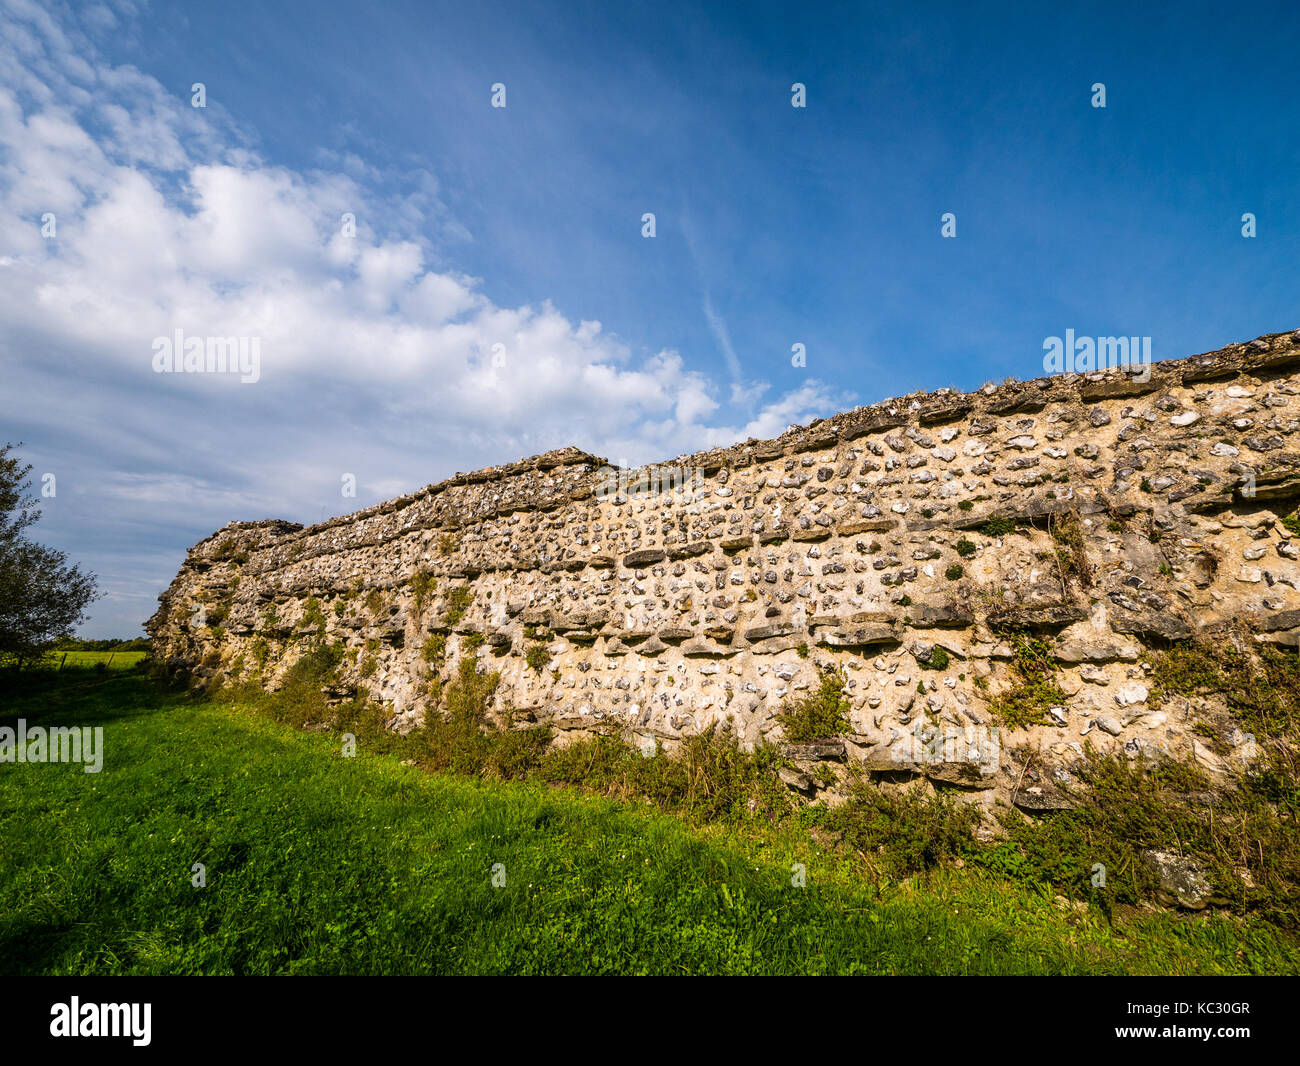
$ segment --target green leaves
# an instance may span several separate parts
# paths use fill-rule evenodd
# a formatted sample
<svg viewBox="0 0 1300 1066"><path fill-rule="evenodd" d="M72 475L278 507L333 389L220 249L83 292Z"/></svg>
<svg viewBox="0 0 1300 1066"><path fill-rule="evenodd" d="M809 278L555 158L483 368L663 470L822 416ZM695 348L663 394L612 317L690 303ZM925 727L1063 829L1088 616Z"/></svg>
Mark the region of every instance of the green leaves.
<svg viewBox="0 0 1300 1066"><path fill-rule="evenodd" d="M821 683L817 693L786 708L778 715L788 741L796 743L828 738L849 731L850 725L847 716L850 704L848 697L844 695L846 680L836 669L823 670Z"/></svg>

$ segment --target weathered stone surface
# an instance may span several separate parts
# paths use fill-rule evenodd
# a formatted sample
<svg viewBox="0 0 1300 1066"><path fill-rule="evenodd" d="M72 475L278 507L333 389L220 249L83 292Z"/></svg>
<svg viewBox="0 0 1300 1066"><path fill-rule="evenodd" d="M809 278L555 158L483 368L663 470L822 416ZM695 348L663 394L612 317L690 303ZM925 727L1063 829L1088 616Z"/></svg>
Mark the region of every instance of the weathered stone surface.
<svg viewBox="0 0 1300 1066"><path fill-rule="evenodd" d="M1073 604L1053 603L1033 606L1002 608L990 614L987 621L990 628L998 631L1017 630L1028 630L1039 631L1060 629L1087 618L1087 611Z"/></svg>
<svg viewBox="0 0 1300 1066"><path fill-rule="evenodd" d="M1144 382L1133 376L1121 376L1108 377L1104 380L1086 383L1081 390L1080 396L1085 403L1146 395L1159 389L1160 385L1155 378Z"/></svg>
<svg viewBox="0 0 1300 1066"><path fill-rule="evenodd" d="M783 765L778 768L778 776L783 783L793 790L805 794L812 794L816 789L811 775L795 767Z"/></svg>
<svg viewBox="0 0 1300 1066"><path fill-rule="evenodd" d="M1075 805L1074 801L1056 789L1035 786L1028 788L1016 790L1013 794L1014 806L1028 813L1045 813L1053 811L1072 809Z"/></svg>
<svg viewBox="0 0 1300 1066"><path fill-rule="evenodd" d="M1150 849L1141 852L1142 859L1159 879L1159 894L1162 901L1168 905L1194 910L1201 910L1215 900L1215 892L1202 867L1195 860L1169 852Z"/></svg>
<svg viewBox="0 0 1300 1066"><path fill-rule="evenodd" d="M942 605L912 605L906 608L905 621L908 625L919 628L966 628L974 623L974 613L972 608L965 604L944 604Z"/></svg>
<svg viewBox="0 0 1300 1066"><path fill-rule="evenodd" d="M759 641L775 637L787 636L795 632L794 627L786 624L774 624L755 627L745 631L745 638L750 641Z"/></svg>
<svg viewBox="0 0 1300 1066"><path fill-rule="evenodd" d="M1300 336L1290 333L1150 367L1149 382L1119 370L888 400L762 440L680 457L620 482L599 458L571 448L450 478L389 502L309 527L281 521L233 522L192 548L148 625L158 658L207 681L252 681L274 689L306 649L323 640L344 652L329 688L379 701L400 729L423 718L466 660L500 674L491 714L520 728L549 725L570 737L599 730L669 744L725 724L747 744L782 740L781 709L818 692L824 670L838 670L851 731L844 756L876 773L982 791L1033 812L1066 803L1051 774L1081 757L1083 743L1113 754L1192 758L1191 726L1206 716L1227 731L1231 708L1174 698L1153 707L1140 661L1151 648L1245 627L1236 647L1300 643L1300 541L1282 523L1300 494ZM1041 725L1008 732L1003 742L1043 753L1020 785L952 758L908 763L895 755L913 728L991 730L990 702L1014 683L1019 632L1033 632L1054 654L1066 696ZM825 783L808 769L838 759L805 751L791 774L813 796ZM539 645L546 653L541 670L525 659Z"/></svg>
<svg viewBox="0 0 1300 1066"><path fill-rule="evenodd" d="M848 627L841 629L823 629L818 636L818 642L831 647L850 648L859 648L900 643L901 638L898 631L890 625L868 625Z"/></svg>
<svg viewBox="0 0 1300 1066"><path fill-rule="evenodd" d="M781 753L788 758L800 761L821 761L828 760L843 761L846 757L846 748L844 740L836 738L802 743L789 743L781 746Z"/></svg>
<svg viewBox="0 0 1300 1066"><path fill-rule="evenodd" d="M1116 633L1135 635L1145 640L1171 643L1190 639L1194 632L1192 625L1185 620L1171 613L1152 611L1115 611L1111 619L1111 624Z"/></svg>
<svg viewBox="0 0 1300 1066"><path fill-rule="evenodd" d="M1139 646L1133 643L1126 643L1111 639L1089 639L1081 637L1076 637L1064 641L1053 649L1054 654L1058 661L1069 664L1088 663L1104 663L1120 660L1133 662L1138 659L1140 652Z"/></svg>

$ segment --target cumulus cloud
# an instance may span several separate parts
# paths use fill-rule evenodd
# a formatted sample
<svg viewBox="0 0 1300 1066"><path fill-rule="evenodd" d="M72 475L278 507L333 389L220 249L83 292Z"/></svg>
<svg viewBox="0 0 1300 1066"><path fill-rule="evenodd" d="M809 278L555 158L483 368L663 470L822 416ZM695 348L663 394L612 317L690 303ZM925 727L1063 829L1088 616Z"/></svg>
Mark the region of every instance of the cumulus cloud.
<svg viewBox="0 0 1300 1066"><path fill-rule="evenodd" d="M432 176L398 205L377 199L369 166L354 156L324 159L325 168L302 174L270 163L249 149L250 138L217 106L196 110L138 69L107 65L87 38L27 0L5 0L0 22L0 347L5 373L4 414L48 460L66 464L87 488L80 513L71 503L52 515L64 547L90 546L100 569L165 584L188 542L231 519L282 516L311 522L464 470L572 443L619 461L646 462L750 436L769 436L833 408L836 398L814 381L765 405L739 425L718 424L726 389L672 350L638 352L597 321L572 321L551 304L503 308L490 298L486 281L444 267L448 250L432 245L425 222L442 211ZM152 373L153 342L178 330L189 336L257 338L262 368L256 385L231 376ZM186 515L186 540L162 542L152 570L133 545L130 568L119 567L94 528L109 515L133 528L173 529L178 509ZM138 610L138 588L110 588L123 623ZM736 360L720 319L710 313L737 388ZM337 488L344 472L358 475L359 498L342 499ZM117 17L107 7L92 9L91 25L109 26ZM756 403L765 386L756 382L739 395ZM54 237L42 235L43 219L53 218Z"/></svg>

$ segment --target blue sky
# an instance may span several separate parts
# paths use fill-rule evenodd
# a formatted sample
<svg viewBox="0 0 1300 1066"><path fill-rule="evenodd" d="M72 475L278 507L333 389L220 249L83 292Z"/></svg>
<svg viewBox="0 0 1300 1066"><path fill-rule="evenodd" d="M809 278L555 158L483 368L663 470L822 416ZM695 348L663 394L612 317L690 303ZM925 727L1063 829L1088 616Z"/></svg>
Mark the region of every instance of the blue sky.
<svg viewBox="0 0 1300 1066"><path fill-rule="evenodd" d="M618 461L651 462L913 390L1040 375L1046 336L1150 335L1155 358L1176 357L1296 326L1300 75L1291 57L1300 23L1295 4L1078 5L1065 14L1032 5L322 3L37 4L0 0L0 427L59 488L36 531L100 573L105 595L84 633L132 636L192 543L231 519L320 520L470 469L573 443ZM174 330L261 337L264 374L256 384L152 373L150 341ZM357 237L338 239L341 213L356 215ZM942 213L956 214L957 239L940 237ZM790 107L793 82L807 85L807 108ZM46 210L58 217L57 240L39 233ZM208 107L190 107L192 83L205 83ZM1258 236L1241 237L1243 213L1257 215ZM1106 84L1106 108L1091 107L1092 83ZM356 474L356 498L339 494L342 474ZM641 237L642 213L656 214L656 237ZM489 106L495 82L506 85L507 107ZM791 366L793 343L806 345L807 367ZM487 353L500 342L506 365L493 369Z"/></svg>

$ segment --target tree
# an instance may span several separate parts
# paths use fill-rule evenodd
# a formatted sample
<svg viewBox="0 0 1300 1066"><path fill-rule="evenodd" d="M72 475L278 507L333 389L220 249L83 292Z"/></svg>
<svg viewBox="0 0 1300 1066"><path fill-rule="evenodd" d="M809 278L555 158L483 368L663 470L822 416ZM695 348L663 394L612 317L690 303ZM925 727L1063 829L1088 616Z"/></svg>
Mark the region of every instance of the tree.
<svg viewBox="0 0 1300 1066"><path fill-rule="evenodd" d="M0 660L26 666L38 661L56 638L66 635L83 620L85 609L97 596L95 575L68 563L65 553L39 545L24 535L24 531L39 519L38 501L28 493L31 465L23 465L12 452L18 446L8 443L0 448Z"/></svg>

